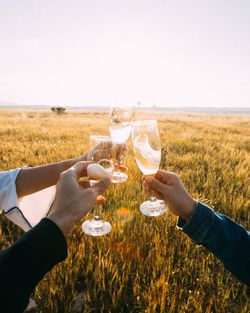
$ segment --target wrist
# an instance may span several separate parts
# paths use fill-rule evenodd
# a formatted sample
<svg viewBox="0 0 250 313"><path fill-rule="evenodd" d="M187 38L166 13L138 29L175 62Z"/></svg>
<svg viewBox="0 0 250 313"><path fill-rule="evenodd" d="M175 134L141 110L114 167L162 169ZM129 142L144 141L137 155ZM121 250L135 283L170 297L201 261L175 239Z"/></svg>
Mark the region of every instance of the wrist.
<svg viewBox="0 0 250 313"><path fill-rule="evenodd" d="M57 225L60 229L64 235L65 236L70 232L74 225L74 223L71 219L70 217L64 216L59 216L56 214L52 214L54 213L50 214L46 217L49 219Z"/></svg>
<svg viewBox="0 0 250 313"><path fill-rule="evenodd" d="M197 201L195 199L191 198L186 207L184 212L181 214L180 215L187 223L191 217L196 209L197 205Z"/></svg>

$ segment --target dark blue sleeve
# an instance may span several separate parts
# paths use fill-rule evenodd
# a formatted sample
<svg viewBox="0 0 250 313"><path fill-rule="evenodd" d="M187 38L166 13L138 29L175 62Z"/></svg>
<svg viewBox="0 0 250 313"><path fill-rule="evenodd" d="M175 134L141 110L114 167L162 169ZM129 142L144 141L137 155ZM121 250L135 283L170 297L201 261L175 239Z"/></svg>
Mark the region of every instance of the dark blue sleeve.
<svg viewBox="0 0 250 313"><path fill-rule="evenodd" d="M178 221L177 226L192 239L197 243L203 245L222 261L227 269L233 273L237 278L250 287L250 233L242 226L224 215L214 212L211 208L200 202L198 202L196 210L187 223L180 217Z"/></svg>
<svg viewBox="0 0 250 313"><path fill-rule="evenodd" d="M47 218L44 218L33 228L29 231L11 247L5 250L0 253L0 304L1 312L10 313L8 312L15 313L23 312L28 303L31 292L32 292L37 284L49 270L51 270L54 265L66 258L67 254L67 247L65 237L57 225Z"/></svg>

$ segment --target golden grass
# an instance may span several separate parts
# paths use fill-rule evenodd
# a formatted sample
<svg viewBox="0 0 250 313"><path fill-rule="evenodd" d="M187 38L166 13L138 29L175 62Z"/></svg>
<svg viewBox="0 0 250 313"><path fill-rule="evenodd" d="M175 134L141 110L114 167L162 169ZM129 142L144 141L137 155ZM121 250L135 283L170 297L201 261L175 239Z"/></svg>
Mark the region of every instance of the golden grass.
<svg viewBox="0 0 250 313"><path fill-rule="evenodd" d="M128 183L112 186L107 194L109 200L105 206L104 217L112 223L113 228L111 233L101 238L93 238L83 234L79 223L68 237L69 254L67 260L54 268L38 286L35 296L40 312L52 313L59 312L71 313L73 309L73 300L79 292L84 291L85 299L84 313L97 312L131 312L163 313L168 312L185 313L189 312L204 313L216 312L223 313L237 312L246 313L250 311L250 291L234 278L212 254L202 247L197 246L175 227L176 219L170 212L159 218L148 218L140 214L139 205L146 197L141 185L141 175L133 159L130 147L126 162L130 170ZM211 205L214 209L226 214L250 230L249 174L250 170L250 116L240 116L189 114L148 114L138 114L137 118L155 117L158 119L163 151L162 166L179 174L190 192L196 197ZM108 116L104 113L68 113L62 116L56 116L49 112L38 112L0 111L0 170L20 167L26 164L38 165L76 156L86 151L89 134L108 134ZM15 241L22 232L4 218L0 216L0 249L7 247Z"/></svg>

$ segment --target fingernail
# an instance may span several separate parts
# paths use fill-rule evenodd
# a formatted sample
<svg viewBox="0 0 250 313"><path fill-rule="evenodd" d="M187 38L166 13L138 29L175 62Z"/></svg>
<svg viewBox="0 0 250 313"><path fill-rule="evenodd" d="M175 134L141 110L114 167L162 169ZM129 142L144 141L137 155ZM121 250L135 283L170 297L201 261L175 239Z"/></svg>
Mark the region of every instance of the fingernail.
<svg viewBox="0 0 250 313"><path fill-rule="evenodd" d="M146 180L148 183L152 183L153 179L150 177L148 178L146 178Z"/></svg>

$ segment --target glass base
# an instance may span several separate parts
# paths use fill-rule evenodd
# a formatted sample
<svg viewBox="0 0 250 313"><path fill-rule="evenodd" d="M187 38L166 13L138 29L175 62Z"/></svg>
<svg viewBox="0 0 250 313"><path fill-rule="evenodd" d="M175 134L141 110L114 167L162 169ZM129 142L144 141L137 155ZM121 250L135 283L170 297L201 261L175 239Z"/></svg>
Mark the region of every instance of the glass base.
<svg viewBox="0 0 250 313"><path fill-rule="evenodd" d="M110 223L105 221L100 220L96 220L92 219L94 220L89 220L85 221L82 225L82 228L83 232L89 235L94 236L101 236L106 234L110 232L112 227Z"/></svg>
<svg viewBox="0 0 250 313"><path fill-rule="evenodd" d="M165 202L162 200L158 200L158 199L154 201L149 200L141 204L140 209L141 213L147 216L155 216L153 217L159 216L163 214L167 211L167 208Z"/></svg>
<svg viewBox="0 0 250 313"><path fill-rule="evenodd" d="M114 171L113 174L112 179L112 183L122 183L127 181L128 177L128 175L122 172L116 171Z"/></svg>

